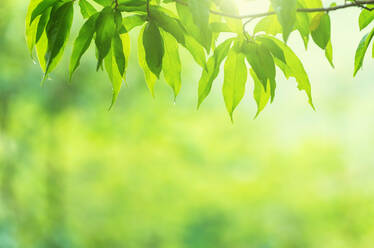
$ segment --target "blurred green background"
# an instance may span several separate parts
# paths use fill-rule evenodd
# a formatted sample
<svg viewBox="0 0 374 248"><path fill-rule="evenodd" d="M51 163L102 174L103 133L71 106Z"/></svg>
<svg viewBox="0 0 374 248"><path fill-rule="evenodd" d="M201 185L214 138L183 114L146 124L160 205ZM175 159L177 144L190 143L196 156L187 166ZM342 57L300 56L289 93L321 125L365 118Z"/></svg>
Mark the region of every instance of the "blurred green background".
<svg viewBox="0 0 374 248"><path fill-rule="evenodd" d="M297 90L295 81L279 77L278 90L275 102L264 111L257 120L252 120L256 111L250 82L246 98L235 114L235 124L231 124L221 96L222 77L216 81L213 91L200 110L196 111L197 86L200 70L186 53L185 57L182 92L174 105L172 91L162 81L157 84L155 100L148 92L134 52L128 75L129 87L124 87L113 110L107 111L111 98L111 86L103 72L96 73L93 50L84 60L72 83L67 83L67 55L44 87L39 87L42 73L29 57L23 35L27 0L2 0L0 6L0 248L106 247L145 248L264 248L286 247L367 248L374 246L374 104L373 63L368 59L358 77L352 79L354 51L363 33L359 33L357 25L358 9L332 13L336 70L331 69L321 50L311 43L308 52L303 51L301 39L292 33L291 44L302 58L312 83L316 112L309 107L305 95ZM76 37L79 23L76 19L72 37Z"/></svg>

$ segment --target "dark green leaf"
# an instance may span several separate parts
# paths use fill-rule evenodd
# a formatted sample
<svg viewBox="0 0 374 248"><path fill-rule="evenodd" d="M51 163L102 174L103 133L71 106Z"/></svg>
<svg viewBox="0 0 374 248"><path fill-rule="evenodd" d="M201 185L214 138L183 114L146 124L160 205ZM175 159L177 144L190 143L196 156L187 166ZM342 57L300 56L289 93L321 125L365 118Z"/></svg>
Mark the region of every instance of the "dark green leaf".
<svg viewBox="0 0 374 248"><path fill-rule="evenodd" d="M70 29L72 24L73 16L73 2L68 2L59 7L54 7L51 13L49 21L46 28L46 33L48 40L48 48L46 54L45 53L46 65L45 78L51 70L53 68L52 64L58 63L57 58L59 54L63 52L66 42L70 33Z"/></svg>
<svg viewBox="0 0 374 248"><path fill-rule="evenodd" d="M111 45L111 41L116 31L116 25L114 17L114 13L110 7L107 7L102 10L99 15L96 22L96 34L95 43L97 48L98 54L98 60L97 69L99 69L102 64L102 62L105 57L108 53L110 49Z"/></svg>
<svg viewBox="0 0 374 248"><path fill-rule="evenodd" d="M91 16L84 24L80 30L79 34L74 43L73 50L70 62L69 73L70 80L74 72L78 67L80 63L80 60L82 56L87 50L88 49L93 37L94 33L95 33L96 21L98 14L94 14L96 15Z"/></svg>
<svg viewBox="0 0 374 248"><path fill-rule="evenodd" d="M146 61L150 70L158 77L159 77L162 67L162 61L164 54L164 45L162 37L158 28L154 22L150 22L146 24L146 25L143 36L143 43L145 51Z"/></svg>

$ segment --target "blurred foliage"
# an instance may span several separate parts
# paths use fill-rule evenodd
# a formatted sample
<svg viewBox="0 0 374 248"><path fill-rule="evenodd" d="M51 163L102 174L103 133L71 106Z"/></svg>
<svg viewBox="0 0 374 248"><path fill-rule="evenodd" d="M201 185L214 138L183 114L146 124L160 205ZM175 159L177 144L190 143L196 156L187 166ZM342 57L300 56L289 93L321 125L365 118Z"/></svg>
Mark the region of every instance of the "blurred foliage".
<svg viewBox="0 0 374 248"><path fill-rule="evenodd" d="M74 85L66 82L65 67L56 72L43 88L39 86L41 71L32 64L23 40L23 17L26 12L26 0L3 0L0 18L0 185L0 248L126 247L133 248L233 248L255 247L262 248L284 247L369 248L374 244L374 195L372 146L374 134L371 130L374 123L371 106L370 81L362 78L359 94L344 84L334 87L333 93L325 97L316 89L320 104L328 111L314 113L304 111L308 106L299 107L295 98L284 96L285 101L255 122L242 114L235 125L231 125L222 114L222 103L214 99L198 112L194 111L191 98L197 87L189 84L174 106L172 92L165 86L158 84L156 101L146 92L140 68L134 67L129 79L129 86L121 92L118 103L111 112L107 111L111 91L102 82L105 78L104 73L90 73L95 66L95 61L86 60L77 74ZM196 76L194 66L183 72L192 79ZM292 109L293 115L283 112L285 104ZM360 113L357 106L363 106Z"/></svg>

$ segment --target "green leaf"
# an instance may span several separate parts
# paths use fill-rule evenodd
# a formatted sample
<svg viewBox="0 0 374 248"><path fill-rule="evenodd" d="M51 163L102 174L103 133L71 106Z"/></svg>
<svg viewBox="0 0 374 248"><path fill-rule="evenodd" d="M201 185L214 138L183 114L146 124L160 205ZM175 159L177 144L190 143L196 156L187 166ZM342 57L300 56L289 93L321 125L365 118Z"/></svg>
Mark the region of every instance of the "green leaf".
<svg viewBox="0 0 374 248"><path fill-rule="evenodd" d="M46 33L48 40L48 46L47 51L45 55L46 65L45 75L44 80L53 68L58 62L60 57L59 54L62 54L68 38L69 36L73 18L73 2L66 2L62 6L53 8L50 17L49 21L46 28Z"/></svg>
<svg viewBox="0 0 374 248"><path fill-rule="evenodd" d="M120 73L121 77L123 77L125 73L126 64L126 60L124 52L123 45L121 38L119 34L114 35L114 36L112 40L112 53L116 61L117 67L118 65L118 70Z"/></svg>
<svg viewBox="0 0 374 248"><path fill-rule="evenodd" d="M359 19L359 24L360 30L361 30L368 26L374 19L374 11L370 11L366 9L363 9L360 14ZM373 8L374 6L374 5L368 5L368 7Z"/></svg>
<svg viewBox="0 0 374 248"><path fill-rule="evenodd" d="M193 20L196 25L200 28L200 38L201 36L203 42L202 44L206 49L208 51L210 50L212 39L212 35L209 26L209 18L210 14L209 9L209 2L206 0L190 0L189 3L189 8L192 14Z"/></svg>
<svg viewBox="0 0 374 248"><path fill-rule="evenodd" d="M55 5L58 1L59 0L44 0L40 2L33 11L31 15L30 22L30 26L35 19L37 17L40 15L41 15L49 8Z"/></svg>
<svg viewBox="0 0 374 248"><path fill-rule="evenodd" d="M93 36L95 32L96 22L98 15L99 14L94 14L96 15L91 16L84 24L80 30L79 34L74 43L73 50L70 62L69 73L69 78L71 79L73 74L78 67L80 63L80 60L84 53L86 52L90 45L93 38Z"/></svg>
<svg viewBox="0 0 374 248"><path fill-rule="evenodd" d="M219 45L214 51L214 53L212 57L210 57L207 63L207 69L203 70L201 78L199 82L198 93L198 109L202 103L209 94L211 90L213 82L217 77L219 73L219 71L221 64L226 57L231 47L232 41L233 43L233 39L228 39Z"/></svg>
<svg viewBox="0 0 374 248"><path fill-rule="evenodd" d="M166 81L170 86L173 90L175 99L179 93L181 86L181 64L178 47L178 44L174 37L168 33L164 32L162 34L164 40L165 52L163 59L163 64L162 68L164 76Z"/></svg>
<svg viewBox="0 0 374 248"><path fill-rule="evenodd" d="M290 34L293 30L296 22L296 18L297 0L271 0L272 6L276 13L279 21L283 29L283 38L286 43Z"/></svg>
<svg viewBox="0 0 374 248"><path fill-rule="evenodd" d="M242 48L248 62L257 75L259 79L266 88L268 80L274 80L276 71L275 72L275 67L274 60L269 50L263 45L258 44L254 42L246 42Z"/></svg>
<svg viewBox="0 0 374 248"><path fill-rule="evenodd" d="M88 18L97 13L97 10L86 0L79 0L79 4L81 13L84 18Z"/></svg>
<svg viewBox="0 0 374 248"><path fill-rule="evenodd" d="M270 51L273 56L279 59L283 62L286 63L284 53L282 49L271 39L270 39L265 36L259 36L255 38L258 41L265 47Z"/></svg>
<svg viewBox="0 0 374 248"><path fill-rule="evenodd" d="M35 44L35 38L37 30L38 24L40 17L36 18L36 19L31 25L31 15L36 6L42 1L40 0L31 0L28 7L27 14L25 20L25 28L26 32L25 33L27 46L29 50L30 56L33 57L33 55L32 55Z"/></svg>
<svg viewBox="0 0 374 248"><path fill-rule="evenodd" d="M254 29L254 34L256 34L262 31L268 34L275 35L279 33L282 33L282 28L276 16L273 15L262 18L258 23L257 23Z"/></svg>
<svg viewBox="0 0 374 248"><path fill-rule="evenodd" d="M357 74L358 70L362 67L365 54L372 39L374 34L374 29L372 29L372 31L364 36L361 40L356 51L355 57L354 76Z"/></svg>
<svg viewBox="0 0 374 248"><path fill-rule="evenodd" d="M47 24L49 20L52 8L48 8L48 9L44 11L44 12L40 17L37 27L37 29L35 39L35 43L37 43L41 37L45 30Z"/></svg>
<svg viewBox="0 0 374 248"><path fill-rule="evenodd" d="M110 49L109 54L105 57L104 61L105 69L106 70L112 84L112 101L109 110L112 108L118 97L122 84L123 81L122 76L119 70L117 69L119 68L116 62L114 49Z"/></svg>
<svg viewBox="0 0 374 248"><path fill-rule="evenodd" d="M151 8L151 14L153 19L157 24L159 26L164 30L172 35L180 44L185 45L185 35L186 31L185 31L183 26L178 19L172 17L168 15L162 11L158 8Z"/></svg>
<svg viewBox="0 0 374 248"><path fill-rule="evenodd" d="M309 40L310 28L310 21L309 17L307 13L302 13L298 12L296 16L296 24L295 26L296 28L299 32L304 44L306 50L308 45ZM299 3L298 6L298 8L304 8L304 6L303 5Z"/></svg>
<svg viewBox="0 0 374 248"><path fill-rule="evenodd" d="M233 113L235 109L241 101L244 96L245 92L245 86L247 79L247 70L245 62L245 56L234 46L229 52L225 64L224 69L224 73L223 94L225 103L231 119L233 122Z"/></svg>
<svg viewBox="0 0 374 248"><path fill-rule="evenodd" d="M194 39L190 36L185 36L185 48L189 51L196 63L200 65L201 67L205 69L206 67L206 55L204 50L200 44Z"/></svg>
<svg viewBox="0 0 374 248"><path fill-rule="evenodd" d="M102 63L103 60L108 53L110 49L111 45L111 41L116 31L116 25L114 17L114 13L110 7L105 7L100 13L97 19L96 24L96 34L95 43L98 50L98 59L97 70L101 67Z"/></svg>
<svg viewBox="0 0 374 248"><path fill-rule="evenodd" d="M258 116L264 109L268 103L270 99L271 95L270 90L270 84L268 83L266 88L265 89L262 83L261 83L253 69L250 69L250 73L254 81L254 87L253 96L256 102L257 106L257 112L255 116L256 119Z"/></svg>
<svg viewBox="0 0 374 248"><path fill-rule="evenodd" d="M331 40L330 40L325 49L325 55L329 62L333 69L335 67L333 61L333 50L331 42Z"/></svg>
<svg viewBox="0 0 374 248"><path fill-rule="evenodd" d="M321 49L325 49L330 40L331 36L331 27L330 18L328 14L320 13L321 14L315 16L312 20L310 25L311 33L312 37L314 41Z"/></svg>
<svg viewBox="0 0 374 248"><path fill-rule="evenodd" d="M122 23L123 28L121 29L121 33L127 33L131 31L132 29L136 27L144 24L146 20L147 16L145 15L132 15L123 18Z"/></svg>
<svg viewBox="0 0 374 248"><path fill-rule="evenodd" d="M194 17L189 7L186 6L179 3L176 4L178 14L181 22L188 33L191 36L198 42L209 52L212 44L212 33L210 29L209 28L209 22L207 28L203 28L195 23L195 18L199 18L198 17ZM186 44L187 50L188 48L188 44ZM193 0L196 1L200 1L198 0Z"/></svg>
<svg viewBox="0 0 374 248"><path fill-rule="evenodd" d="M144 30L143 37L143 43L145 51L146 61L150 70L158 77L159 77L162 67L162 61L164 54L164 43L162 37L158 28L155 23L151 21L151 22L147 23Z"/></svg>
<svg viewBox="0 0 374 248"><path fill-rule="evenodd" d="M284 63L280 60L276 58L275 61L277 65L285 74L286 78L293 77L295 78L298 84L298 89L305 91L308 97L310 106L315 109L312 99L310 82L307 74L306 73L303 65L299 59L291 49L284 43L273 37L267 37L272 40L280 47L281 47L284 53L287 64Z"/></svg>
<svg viewBox="0 0 374 248"><path fill-rule="evenodd" d="M139 34L138 43L138 56L139 64L143 70L144 72L146 82L149 89L153 97L155 96L154 91L154 86L156 82L157 78L157 77L150 69L147 64L146 59L145 51L143 43L143 36L145 28L145 26L144 26Z"/></svg>

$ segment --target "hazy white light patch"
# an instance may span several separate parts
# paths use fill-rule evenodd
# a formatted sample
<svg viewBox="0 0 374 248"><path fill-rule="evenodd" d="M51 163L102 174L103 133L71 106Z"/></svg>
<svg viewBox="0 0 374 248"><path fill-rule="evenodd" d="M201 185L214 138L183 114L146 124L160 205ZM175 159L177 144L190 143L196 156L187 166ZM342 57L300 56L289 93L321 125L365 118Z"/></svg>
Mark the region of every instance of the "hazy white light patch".
<svg viewBox="0 0 374 248"><path fill-rule="evenodd" d="M254 13L265 12L268 10L269 6L269 1L263 0L235 0L235 2L240 12L240 14L249 14Z"/></svg>

